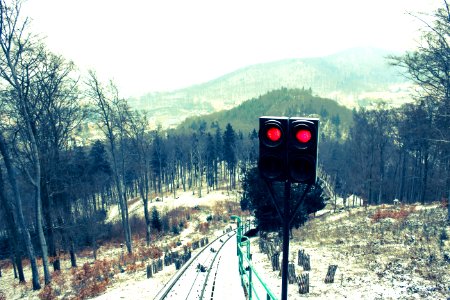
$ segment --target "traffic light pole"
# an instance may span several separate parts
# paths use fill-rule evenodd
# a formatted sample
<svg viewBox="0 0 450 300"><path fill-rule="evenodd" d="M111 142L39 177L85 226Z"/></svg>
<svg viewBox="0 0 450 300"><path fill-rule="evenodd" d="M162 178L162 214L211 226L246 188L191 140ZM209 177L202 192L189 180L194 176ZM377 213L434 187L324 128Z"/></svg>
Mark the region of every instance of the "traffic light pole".
<svg viewBox="0 0 450 300"><path fill-rule="evenodd" d="M289 246L289 238L290 222L291 218L289 210L289 205L291 190L291 183L288 179L285 183L285 189L283 205L284 206L283 229L283 249L282 272L282 295L281 300L287 300L288 290L288 280Z"/></svg>
<svg viewBox="0 0 450 300"><path fill-rule="evenodd" d="M259 155L258 166L261 176L265 179L272 197L273 203L281 220L283 239L282 285L282 296L281 300L287 300L288 286L289 244L289 236L291 225L305 197L312 185L316 182L319 123L319 118L282 117L263 116L259 118ZM300 183L307 184L301 198L292 211L290 210L291 187L291 183ZM284 197L282 201L276 195L272 182L284 182ZM283 210L280 209L281 203L283 202Z"/></svg>
<svg viewBox="0 0 450 300"><path fill-rule="evenodd" d="M299 208L303 202L312 185L310 184L307 185L302 195L291 214L290 208L291 188L291 183L290 179L285 181L283 204L283 210L281 211L278 204L279 202L271 182L267 181L266 182L272 197L271 197L282 222L283 245L282 252L283 250L282 273L282 287L281 300L287 300L288 290L288 275L289 253L289 245L290 241L289 236L291 224L295 217Z"/></svg>

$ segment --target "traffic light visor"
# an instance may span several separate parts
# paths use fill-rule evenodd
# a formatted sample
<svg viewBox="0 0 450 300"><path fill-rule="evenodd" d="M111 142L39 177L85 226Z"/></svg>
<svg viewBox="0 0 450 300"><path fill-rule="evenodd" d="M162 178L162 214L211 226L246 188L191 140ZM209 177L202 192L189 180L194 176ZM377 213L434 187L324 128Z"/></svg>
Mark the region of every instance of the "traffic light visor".
<svg viewBox="0 0 450 300"><path fill-rule="evenodd" d="M299 149L305 149L309 147L313 143L316 138L316 134L314 130L315 126L311 121L307 120L294 120L292 123L290 135L291 136L292 146Z"/></svg>
<svg viewBox="0 0 450 300"><path fill-rule="evenodd" d="M281 123L277 120L267 120L261 128L262 132L260 132L261 141L265 146L272 147L276 147L280 145L285 139L285 134Z"/></svg>

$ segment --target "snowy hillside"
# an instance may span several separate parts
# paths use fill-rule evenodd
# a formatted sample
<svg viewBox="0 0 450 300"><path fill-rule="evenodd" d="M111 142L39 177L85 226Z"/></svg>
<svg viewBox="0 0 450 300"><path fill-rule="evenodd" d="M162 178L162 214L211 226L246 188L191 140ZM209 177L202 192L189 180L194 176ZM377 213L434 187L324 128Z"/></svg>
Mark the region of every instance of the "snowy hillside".
<svg viewBox="0 0 450 300"><path fill-rule="evenodd" d="M296 284L289 284L289 299L448 299L450 295L450 240L450 227L445 223L446 209L440 202L425 206L416 205L343 208L343 200L338 198L336 213L333 202L320 214L298 230L294 230L290 248L290 261L296 264L296 274L309 273L310 293L300 295ZM47 288L40 292L32 292L28 286L13 284L13 270L7 267L2 269L0 292L4 295L2 299L83 299L72 290L76 274L80 274L81 270L94 270L98 264L107 265L110 273L109 279L98 286L97 297L90 299L152 299L176 272L173 264L147 279L145 265L153 260L145 260L137 254L133 257L125 256L119 244L104 244L98 251L98 257L95 265L88 252L80 256L79 270L71 270L67 256L63 261L64 268L60 274L55 274L51 289ZM229 210L234 202L234 209L238 208L239 194L234 192L218 191L206 193L201 198L191 193L181 193L174 197L166 197L160 201L153 201L151 205L163 211L182 206L196 208L187 226L177 235L164 236L155 241L155 246L163 248L171 245L171 251L177 251L193 241L206 235L213 237L219 235L225 227L230 227ZM281 287L280 271L273 271L270 260L259 248L259 237L252 237L251 242L252 260L257 271L275 295L280 297ZM305 271L297 263L297 253L300 248L311 257L311 271ZM328 265L338 265L333 284L324 284ZM223 218L210 224L209 230L200 232L199 225L211 216L214 221L219 214ZM141 201L134 201L130 206L130 214L141 215L142 207ZM134 241L136 254L144 249L144 239ZM237 264L231 263L229 273L238 277ZM117 216L117 211L111 210L108 220L114 220ZM221 278L226 281L236 279ZM119 258L119 266L115 265Z"/></svg>

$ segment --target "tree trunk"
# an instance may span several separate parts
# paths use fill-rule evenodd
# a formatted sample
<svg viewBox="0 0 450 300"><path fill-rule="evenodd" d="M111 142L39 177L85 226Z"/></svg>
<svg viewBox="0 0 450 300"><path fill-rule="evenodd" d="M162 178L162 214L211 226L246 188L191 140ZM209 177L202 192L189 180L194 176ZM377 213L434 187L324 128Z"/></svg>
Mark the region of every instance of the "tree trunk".
<svg viewBox="0 0 450 300"><path fill-rule="evenodd" d="M77 267L77 263L75 251L74 241L72 235L70 235L69 240L70 245L69 246L69 251L70 255L71 265L72 268L76 268Z"/></svg>
<svg viewBox="0 0 450 300"><path fill-rule="evenodd" d="M25 282L25 280L22 263L22 256L19 245L20 243L20 235L17 226L16 222L17 218L15 214L14 210L11 204L6 197L5 190L3 175L2 171L0 169L0 206L2 209L0 210L4 212L4 219L6 223L8 235L8 239L10 243L12 252L12 261L15 267L17 264L17 272L14 274L18 273L19 282Z"/></svg>
<svg viewBox="0 0 450 300"><path fill-rule="evenodd" d="M44 281L47 286L51 281L51 276L49 271L48 254L48 249L43 229L43 221L41 192L41 188L40 184L41 180L41 168L39 154L33 130L32 130L28 115L28 112L24 108L25 114L27 117L27 129L30 141L32 160L35 174L34 179L30 177L33 187L34 185L35 207L35 219L39 242L41 248L43 264L44 274Z"/></svg>
<svg viewBox="0 0 450 300"><path fill-rule="evenodd" d="M450 225L450 174L450 157L449 159L447 155L447 178L446 182L447 194L447 208L448 212L447 219L447 224Z"/></svg>
<svg viewBox="0 0 450 300"><path fill-rule="evenodd" d="M14 257L11 257L11 261L13 268L14 278L17 279L18 277L17 270L16 266L15 259Z"/></svg>
<svg viewBox="0 0 450 300"><path fill-rule="evenodd" d="M46 183L42 182L43 180L41 180L41 189L43 214L45 220L46 226L46 234L48 241L48 250L49 256L53 258L53 265L54 271L60 271L60 262L56 252L55 238L54 237L53 219L51 210L53 205L52 205L50 197L48 195L47 187ZM43 176L45 182L46 180L46 175Z"/></svg>
<svg viewBox="0 0 450 300"><path fill-rule="evenodd" d="M384 145L380 145L380 149L379 156L380 154L379 163L379 170L380 174L379 189L378 194L377 205L380 205L382 200L382 196L384 179L384 163L385 165L384 156Z"/></svg>
<svg viewBox="0 0 450 300"><path fill-rule="evenodd" d="M405 183L406 173L407 155L406 151L404 150L402 150L402 157L401 162L402 160L401 173L400 189L399 194L399 199L403 204L404 198Z"/></svg>
<svg viewBox="0 0 450 300"><path fill-rule="evenodd" d="M47 286L51 281L51 276L49 271L48 256L48 249L43 229L42 214L42 205L40 195L40 189L39 185L36 181L34 184L35 194L35 202L36 210L35 219L37 230L39 242L41 248L43 264L44 274L44 281ZM39 164L39 162L36 163ZM39 176L40 179L40 173Z"/></svg>
<svg viewBox="0 0 450 300"><path fill-rule="evenodd" d="M126 199L124 199L121 182L119 178L118 172L117 163L115 156L114 145L110 145L112 146L112 151L111 149L113 159L113 163L115 176L114 177L116 185L118 199L121 212L121 218L125 236L125 241L127 248L128 253L131 254L132 252L131 236L131 232L129 228L129 226L127 214Z"/></svg>
<svg viewBox="0 0 450 300"><path fill-rule="evenodd" d="M30 263L32 271L32 282L33 290L39 290L41 287L39 281L39 274L35 255L29 231L28 232L23 214L22 202L17 182L17 178L15 170L12 164L10 155L6 145L6 141L4 140L3 136L0 131L0 151L2 155L4 160L5 166L7 170L9 181L11 185L13 195L15 202L16 213L18 220L18 230L23 237L28 256L30 260Z"/></svg>
<svg viewBox="0 0 450 300"><path fill-rule="evenodd" d="M422 187L421 200L421 204L423 205L425 204L425 200L427 189L428 169L429 157L428 148L425 149L424 160L424 165L422 181Z"/></svg>
<svg viewBox="0 0 450 300"><path fill-rule="evenodd" d="M25 282L25 278L24 273L22 261L22 254L17 244L14 246L16 247L15 252L14 258L15 260L15 265L17 266L17 270L19 281L20 282Z"/></svg>
<svg viewBox="0 0 450 300"><path fill-rule="evenodd" d="M149 246L151 241L151 230L150 226L151 222L149 213L148 208L148 195L149 189L147 171L145 169L143 178L139 179L138 180L138 186L139 192L143 201L144 207L144 215L146 226L146 245Z"/></svg>

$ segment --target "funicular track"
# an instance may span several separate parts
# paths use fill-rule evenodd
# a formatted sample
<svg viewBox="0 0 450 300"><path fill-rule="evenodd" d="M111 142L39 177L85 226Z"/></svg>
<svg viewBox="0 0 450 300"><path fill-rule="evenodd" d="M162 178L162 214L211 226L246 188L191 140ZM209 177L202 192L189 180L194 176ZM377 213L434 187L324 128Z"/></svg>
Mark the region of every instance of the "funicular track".
<svg viewBox="0 0 450 300"><path fill-rule="evenodd" d="M179 270L160 291L154 299L211 299L214 292L215 275L211 273L217 265L216 261L219 256L224 245L236 234L235 230L232 230L218 237L209 244L204 247Z"/></svg>

